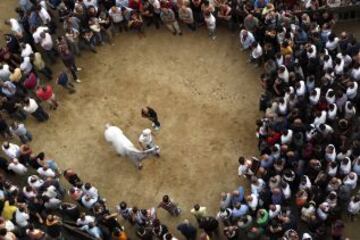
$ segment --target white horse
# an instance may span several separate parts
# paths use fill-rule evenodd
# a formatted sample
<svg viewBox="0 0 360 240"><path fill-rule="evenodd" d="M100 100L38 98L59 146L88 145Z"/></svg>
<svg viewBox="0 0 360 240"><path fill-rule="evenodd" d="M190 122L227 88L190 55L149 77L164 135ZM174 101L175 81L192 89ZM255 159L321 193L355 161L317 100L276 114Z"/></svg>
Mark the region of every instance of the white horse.
<svg viewBox="0 0 360 240"><path fill-rule="evenodd" d="M142 165L141 161L148 156L151 155L155 154L155 149L150 149L143 151L140 150L136 148L132 142L126 137L121 129L117 127L110 124L106 124L104 134L106 141L112 144L118 154L124 157L128 157L136 166L137 168L141 169Z"/></svg>

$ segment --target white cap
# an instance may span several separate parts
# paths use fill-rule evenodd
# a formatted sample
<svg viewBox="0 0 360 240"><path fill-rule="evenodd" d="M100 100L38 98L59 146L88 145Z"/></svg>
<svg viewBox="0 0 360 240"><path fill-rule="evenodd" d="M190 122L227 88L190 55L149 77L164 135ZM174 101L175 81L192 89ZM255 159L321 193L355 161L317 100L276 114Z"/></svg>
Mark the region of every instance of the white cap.
<svg viewBox="0 0 360 240"><path fill-rule="evenodd" d="M142 132L143 135L150 135L151 133L151 129L147 128L146 130L145 128Z"/></svg>

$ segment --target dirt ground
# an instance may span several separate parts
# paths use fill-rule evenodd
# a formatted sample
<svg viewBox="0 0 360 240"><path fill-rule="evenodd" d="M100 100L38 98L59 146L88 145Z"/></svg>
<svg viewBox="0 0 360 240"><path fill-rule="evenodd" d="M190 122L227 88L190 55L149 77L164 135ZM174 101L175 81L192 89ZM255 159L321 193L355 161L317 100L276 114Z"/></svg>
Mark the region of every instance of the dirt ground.
<svg viewBox="0 0 360 240"><path fill-rule="evenodd" d="M237 160L240 155L251 155L256 152L255 121L260 115L258 109L258 99L261 92L258 80L260 71L247 63L247 55L239 50L238 34L232 35L225 29L219 31L216 41L208 40L205 30L193 33L184 28L184 37L174 37L164 29L160 30L146 28L146 38L140 40L135 33L122 34L115 37L115 46L107 45L99 48L97 54L84 52L77 62L84 69L80 74L81 84L77 85L77 94L71 95L59 88L55 90L61 105L56 112L51 112L51 120L41 125L30 118L27 122L35 138L32 144L35 151L45 151L49 157L54 158L63 169L70 167L76 170L84 181L88 181L94 184L112 207L122 200L142 208L156 206L164 194L168 194L178 202L183 211L182 216L174 219L159 209L159 218L172 228L186 217L194 221L189 212L195 202L208 207L208 213L214 215L218 210L219 196L222 191L232 191L242 183L237 176ZM105 142L103 134L105 124L111 122L119 126L135 144L142 130L150 126L149 122L140 117L140 107L149 105L155 108L158 112L162 128L155 138L157 143L161 148L161 159L145 159L143 171L138 171L129 160L117 156L112 148ZM1 25L4 19L14 15L13 10L14 0L0 0L0 29L6 32L8 28ZM60 61L54 68L58 71L64 69Z"/></svg>

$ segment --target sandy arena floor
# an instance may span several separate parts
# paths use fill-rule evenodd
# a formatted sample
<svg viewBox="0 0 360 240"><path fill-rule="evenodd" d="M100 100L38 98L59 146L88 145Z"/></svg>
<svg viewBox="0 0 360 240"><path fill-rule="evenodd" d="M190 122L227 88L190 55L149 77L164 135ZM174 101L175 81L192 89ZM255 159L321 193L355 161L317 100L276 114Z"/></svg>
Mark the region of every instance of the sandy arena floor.
<svg viewBox="0 0 360 240"><path fill-rule="evenodd" d="M78 65L85 69L79 74L83 83L76 85L78 92L71 96L62 89L56 88L56 93L60 102L60 107L56 112L52 112L50 121L42 125L30 118L27 122L34 135L33 148L37 151L45 151L49 157L54 158L63 169L70 167L78 171L83 180L91 182L99 189L102 196L108 199L109 206L113 207L121 200L142 208L156 206L164 194L168 194L178 202L184 213L180 218L172 219L160 209L159 218L172 227L186 217L195 220L188 214L194 203L207 206L209 214L213 215L217 213L220 192L233 190L242 183L237 176L237 160L240 155L251 155L256 152L255 121L259 115L258 108L258 98L261 92L258 79L260 71L247 63L247 55L239 50L238 34L232 35L224 28L219 32L216 41L208 40L205 30L193 33L184 28L184 37L175 37L165 30L146 29L146 39L139 39L135 33L120 34L115 39L115 46L106 45L98 48L98 55L86 51L78 60ZM117 157L114 151L105 141L103 135L105 123L112 122L119 126L134 143L143 129L150 126L149 122L140 117L140 108L147 105L154 107L158 112L162 128L156 136L156 142L161 148L161 158L145 160L143 171L138 171L129 160ZM3 19L16 15L13 13L14 0L0 0L0 29L5 32L9 29L3 26ZM60 70L64 67L60 60L55 69Z"/></svg>

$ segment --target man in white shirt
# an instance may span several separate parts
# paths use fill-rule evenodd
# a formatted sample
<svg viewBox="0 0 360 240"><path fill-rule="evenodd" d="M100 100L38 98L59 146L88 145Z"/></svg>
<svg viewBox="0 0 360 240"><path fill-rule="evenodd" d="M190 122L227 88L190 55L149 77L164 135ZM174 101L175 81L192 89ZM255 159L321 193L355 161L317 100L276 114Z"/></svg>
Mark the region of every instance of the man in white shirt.
<svg viewBox="0 0 360 240"><path fill-rule="evenodd" d="M250 32L244 29L240 31L240 42L243 50L249 49L253 43L254 42L256 41L254 35Z"/></svg>
<svg viewBox="0 0 360 240"><path fill-rule="evenodd" d="M91 209L97 201L97 199L95 199L87 195L83 195L81 199L81 202L84 207L88 209Z"/></svg>
<svg viewBox="0 0 360 240"><path fill-rule="evenodd" d="M11 29L11 31L15 34L13 35L22 36L23 34L23 29L20 23L14 18L10 18L10 19L5 21L5 24L10 25Z"/></svg>
<svg viewBox="0 0 360 240"><path fill-rule="evenodd" d="M252 51L251 52L251 62L255 62L257 65L258 68L260 66L263 53L263 50L260 44L256 42L254 42L251 46Z"/></svg>
<svg viewBox="0 0 360 240"><path fill-rule="evenodd" d="M33 54L33 50L30 44L26 43L27 44L22 43L21 46L22 50L21 52L21 56L22 58L29 57Z"/></svg>
<svg viewBox="0 0 360 240"><path fill-rule="evenodd" d="M23 164L19 163L18 159L15 158L13 159L12 160L8 166L8 170L10 170L19 175L24 175L27 171L27 169Z"/></svg>
<svg viewBox="0 0 360 240"><path fill-rule="evenodd" d="M41 32L40 35L39 42L41 46L44 50L44 54L47 59L50 60L51 63L55 63L56 59L56 51L54 48L54 44L52 38L50 34L46 32Z"/></svg>
<svg viewBox="0 0 360 240"><path fill-rule="evenodd" d="M93 186L89 183L85 183L82 187L82 189L84 193L85 194L97 200L99 197L98 190Z"/></svg>
<svg viewBox="0 0 360 240"><path fill-rule="evenodd" d="M28 177L28 181L27 182L33 189L38 190L44 183L44 181L43 180L38 177L40 176L35 175L31 175L33 176Z"/></svg>
<svg viewBox="0 0 360 240"><path fill-rule="evenodd" d="M144 150L148 150L153 149L157 157L160 157L160 147L154 143L153 136L150 129L146 128L148 129L144 129L139 137L139 143L143 149Z"/></svg>
<svg viewBox="0 0 360 240"><path fill-rule="evenodd" d="M54 171L51 169L47 167L49 166L45 166L38 168L37 171L40 176L45 179L49 177L55 177L56 175Z"/></svg>
<svg viewBox="0 0 360 240"><path fill-rule="evenodd" d="M123 14L120 7L113 6L109 11L109 15L111 20L113 24L112 25L112 29L114 32L118 32L119 30L121 33L123 26L126 30L126 23L124 20Z"/></svg>
<svg viewBox="0 0 360 240"><path fill-rule="evenodd" d="M77 219L76 224L81 227L82 226L87 225L91 223L94 223L95 222L95 218L94 217L90 215L86 215L85 213L81 213L80 216L81 217Z"/></svg>
<svg viewBox="0 0 360 240"><path fill-rule="evenodd" d="M32 98L27 98L26 100L25 98L24 104L25 104L23 108L25 112L34 116L37 120L41 122L45 121L49 119L49 114L47 114L39 104Z"/></svg>
<svg viewBox="0 0 360 240"><path fill-rule="evenodd" d="M25 208L23 206L19 206L21 207L18 207L15 213L15 219L16 225L20 227L21 228L25 228L29 223L28 221L30 218L29 214L27 213Z"/></svg>
<svg viewBox="0 0 360 240"><path fill-rule="evenodd" d="M36 44L40 43L41 39L40 35L42 32L46 32L50 30L49 29L48 27L40 26L39 26L33 34L32 36L33 36L34 41Z"/></svg>
<svg viewBox="0 0 360 240"><path fill-rule="evenodd" d="M2 144L2 149L6 156L11 159L18 158L20 155L20 147L17 145L13 143L8 143L10 142L6 141Z"/></svg>

